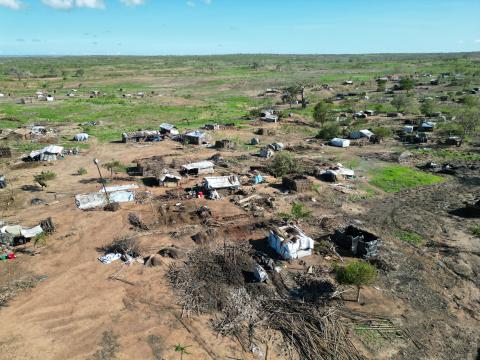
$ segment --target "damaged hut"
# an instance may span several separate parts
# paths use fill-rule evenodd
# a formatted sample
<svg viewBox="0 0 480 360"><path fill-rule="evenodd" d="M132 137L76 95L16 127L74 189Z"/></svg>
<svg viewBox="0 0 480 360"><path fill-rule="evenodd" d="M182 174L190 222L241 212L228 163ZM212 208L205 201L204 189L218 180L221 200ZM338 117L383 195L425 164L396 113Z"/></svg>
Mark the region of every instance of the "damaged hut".
<svg viewBox="0 0 480 360"><path fill-rule="evenodd" d="M164 169L161 174L157 175L157 178L159 186L168 187L177 187L179 184L182 178L178 173L169 169Z"/></svg>
<svg viewBox="0 0 480 360"><path fill-rule="evenodd" d="M165 166L165 162L163 156L153 156L153 157L136 160L137 167L137 171L141 176L148 177L155 177L163 170Z"/></svg>
<svg viewBox="0 0 480 360"><path fill-rule="evenodd" d="M0 159L5 158L11 158L11 149L7 147L3 148L0 148Z"/></svg>
<svg viewBox="0 0 480 360"><path fill-rule="evenodd" d="M229 176L223 176L205 177L203 181L203 187L207 190L211 190L232 189L236 189L240 187L240 183L238 177L235 175L231 175Z"/></svg>
<svg viewBox="0 0 480 360"><path fill-rule="evenodd" d="M191 131L187 132L184 136L185 142L189 144L200 145L205 142L206 142L206 134L203 132L197 130L195 131Z"/></svg>
<svg viewBox="0 0 480 360"><path fill-rule="evenodd" d="M272 249L284 259L286 260L295 259L311 255L314 247L314 241L306 235L295 225L288 225L280 227L274 227L269 231L268 242Z"/></svg>
<svg viewBox="0 0 480 360"><path fill-rule="evenodd" d="M64 147L55 145L50 145L40 150L36 150L31 152L30 154L23 158L23 160L28 162L31 161L56 161L59 156L62 156L63 151Z"/></svg>
<svg viewBox="0 0 480 360"><path fill-rule="evenodd" d="M380 240L376 235L351 225L343 229L337 229L331 239L334 243L342 249L350 252L355 256L361 257L366 259L378 255L379 252Z"/></svg>
<svg viewBox="0 0 480 360"><path fill-rule="evenodd" d="M174 125L166 123L162 123L159 128L160 128L160 133L164 135L179 135L179 131L178 130Z"/></svg>
<svg viewBox="0 0 480 360"><path fill-rule="evenodd" d="M297 174L295 175L288 175L283 177L282 180L282 186L286 189L292 191L301 192L305 192L311 190L313 184L311 180L310 180L306 177L302 175Z"/></svg>
<svg viewBox="0 0 480 360"><path fill-rule="evenodd" d="M215 143L215 148L218 149L235 149L236 144L232 141L227 139L222 139L224 140L217 140Z"/></svg>
<svg viewBox="0 0 480 360"><path fill-rule="evenodd" d="M135 132L123 133L122 136L122 143L137 142L144 142L161 141L162 137L160 131L148 130L140 130Z"/></svg>

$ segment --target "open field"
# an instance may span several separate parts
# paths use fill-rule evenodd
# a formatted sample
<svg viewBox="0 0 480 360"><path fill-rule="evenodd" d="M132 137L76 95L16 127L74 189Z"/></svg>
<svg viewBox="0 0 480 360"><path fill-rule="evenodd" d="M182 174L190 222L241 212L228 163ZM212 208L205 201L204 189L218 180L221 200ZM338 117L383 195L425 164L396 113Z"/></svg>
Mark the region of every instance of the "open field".
<svg viewBox="0 0 480 360"><path fill-rule="evenodd" d="M478 359L480 346L480 254L479 250L480 142L478 123L467 131L460 120L467 109L472 119L480 113L480 78L480 53L463 54L304 56L249 55L198 57L92 57L0 58L0 144L12 152L0 160L0 176L5 175L6 185L0 189L0 225L19 225L30 229L51 216L56 231L43 233L8 249L16 258L0 261L0 359L181 359L352 359ZM158 186L160 175L180 172L185 164L206 160L214 163L214 176L237 176L240 185L233 190L218 190L219 199L209 198L203 175L182 175L178 188ZM269 230L284 226L286 221L297 226L314 241L310 256L286 261L268 245ZM103 192L94 158L98 161L107 186L136 184L134 201L122 202L114 212L99 207L85 211L76 206L75 195ZM351 224L380 238L379 253L362 258L335 241L334 232ZM356 286L340 283L338 269L356 261L370 265L376 276L362 285L358 303ZM22 161L31 151L57 144L69 150L52 161ZM123 252L132 257L103 265L97 258L113 251L111 244L122 239L134 245ZM136 131L158 131L160 123L172 123L181 135L160 135L131 141ZM204 130L208 144L188 144L183 134L190 130ZM136 160L156 157L161 159L154 175L145 173ZM252 281L253 266L260 263L269 275L266 283ZM327 122L319 121L314 109L317 102L328 104ZM302 108L300 92L284 97L296 84L304 88L307 105ZM328 144L333 137L352 138L347 148ZM260 112L271 108L279 122L261 121ZM258 155L274 143L284 144L281 152L270 147L272 158ZM376 137L355 139L354 132L370 129ZM406 78L416 81L410 89L393 88ZM86 143L71 140L79 132L90 136ZM423 122L436 122L433 131L420 131ZM462 139L460 146L446 144L453 135ZM411 138L404 133L405 125L416 127ZM400 96L408 99L399 109L394 105ZM222 139L233 148L212 146ZM423 111L425 101L433 101L431 111ZM386 89L380 89L377 79L385 77ZM32 125L44 127L41 134L33 133ZM207 124L219 124L215 130L202 129ZM325 290L325 283L336 288L332 293ZM419 135L427 134L428 140L417 141ZM48 93L54 101L41 98ZM318 324L329 325L326 332Z"/></svg>

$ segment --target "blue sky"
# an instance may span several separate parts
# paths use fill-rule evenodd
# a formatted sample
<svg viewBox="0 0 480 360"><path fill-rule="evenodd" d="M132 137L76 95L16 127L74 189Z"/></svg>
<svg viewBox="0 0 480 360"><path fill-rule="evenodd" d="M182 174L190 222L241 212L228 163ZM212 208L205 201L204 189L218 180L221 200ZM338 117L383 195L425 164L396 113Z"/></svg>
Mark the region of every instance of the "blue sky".
<svg viewBox="0 0 480 360"><path fill-rule="evenodd" d="M252 0L0 0L0 55L83 55L104 54L139 55L255 53L321 54L407 52L445 52L480 51L480 0Z"/></svg>

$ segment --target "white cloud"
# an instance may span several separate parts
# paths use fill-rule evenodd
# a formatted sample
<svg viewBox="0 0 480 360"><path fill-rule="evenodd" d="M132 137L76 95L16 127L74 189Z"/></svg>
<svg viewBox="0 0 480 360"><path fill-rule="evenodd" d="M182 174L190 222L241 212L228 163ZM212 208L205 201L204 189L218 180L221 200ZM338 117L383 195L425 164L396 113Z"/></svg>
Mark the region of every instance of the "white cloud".
<svg viewBox="0 0 480 360"><path fill-rule="evenodd" d="M56 9L60 9L64 10L72 8L74 5L74 0L42 0L42 2L43 4L53 8Z"/></svg>
<svg viewBox="0 0 480 360"><path fill-rule="evenodd" d="M203 1L206 5L210 5L212 2L212 0L203 0Z"/></svg>
<svg viewBox="0 0 480 360"><path fill-rule="evenodd" d="M474 42L476 43L480 43L480 39L475 39Z"/></svg>
<svg viewBox="0 0 480 360"><path fill-rule="evenodd" d="M105 4L103 0L75 0L75 3L77 7L83 7L95 9L101 9L105 8Z"/></svg>
<svg viewBox="0 0 480 360"><path fill-rule="evenodd" d="M143 5L145 2L145 0L120 0L121 2L122 3L127 6L136 6Z"/></svg>
<svg viewBox="0 0 480 360"><path fill-rule="evenodd" d="M21 1L19 0L0 0L0 6L1 6L16 10L20 9L23 5Z"/></svg>
<svg viewBox="0 0 480 360"><path fill-rule="evenodd" d="M187 3L186 4L190 7L195 7L195 3L192 1L187 1Z"/></svg>

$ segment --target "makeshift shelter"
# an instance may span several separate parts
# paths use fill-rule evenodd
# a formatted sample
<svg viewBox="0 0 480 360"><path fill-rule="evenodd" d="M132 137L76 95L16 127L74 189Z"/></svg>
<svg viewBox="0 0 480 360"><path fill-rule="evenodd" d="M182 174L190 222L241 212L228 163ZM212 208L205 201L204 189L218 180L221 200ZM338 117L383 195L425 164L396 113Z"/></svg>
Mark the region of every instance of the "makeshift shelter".
<svg viewBox="0 0 480 360"><path fill-rule="evenodd" d="M277 115L269 114L264 115L266 116L261 117L261 120L268 122L275 123L277 123L279 118Z"/></svg>
<svg viewBox="0 0 480 360"><path fill-rule="evenodd" d="M160 128L160 133L163 134L175 135L179 135L179 131L178 130L174 125L166 123L162 123L159 128Z"/></svg>
<svg viewBox="0 0 480 360"><path fill-rule="evenodd" d="M303 192L311 190L313 184L311 180L310 180L306 177L302 175L287 175L282 178L282 185L285 189L298 192Z"/></svg>
<svg viewBox="0 0 480 360"><path fill-rule="evenodd" d="M330 145L337 147L340 147L345 148L350 146L350 140L346 139L339 138L335 138L330 141Z"/></svg>
<svg viewBox="0 0 480 360"><path fill-rule="evenodd" d="M63 150L64 148L60 146L54 145L50 145L40 150L36 150L31 152L28 156L23 158L24 161L53 161L57 160L58 156L62 156Z"/></svg>
<svg viewBox="0 0 480 360"><path fill-rule="evenodd" d="M122 136L122 142L124 143L135 142L144 142L161 141L162 137L160 131L148 130L139 130L141 131L137 131L128 133L123 133Z"/></svg>
<svg viewBox="0 0 480 360"><path fill-rule="evenodd" d="M267 147L275 151L282 151L284 148L284 144L282 143L271 143L273 144L269 144Z"/></svg>
<svg viewBox="0 0 480 360"><path fill-rule="evenodd" d="M414 129L414 126L410 125L405 125L403 129L404 133L413 133Z"/></svg>
<svg viewBox="0 0 480 360"><path fill-rule="evenodd" d="M162 173L157 178L159 185L159 186L168 187L177 187L179 184L181 180L181 176L175 172L167 169L164 169Z"/></svg>
<svg viewBox="0 0 480 360"><path fill-rule="evenodd" d="M372 257L378 255L379 252L380 240L376 235L351 225L343 229L336 230L332 237L332 241L341 248L349 251L355 256L366 258Z"/></svg>
<svg viewBox="0 0 480 360"><path fill-rule="evenodd" d="M314 241L306 235L295 225L288 225L280 227L274 227L269 231L268 242L272 249L284 259L286 260L295 259L311 255L314 247Z"/></svg>
<svg viewBox="0 0 480 360"><path fill-rule="evenodd" d="M259 282L264 282L268 280L268 275L264 268L260 265L257 264L254 269L254 272L253 272L255 280Z"/></svg>
<svg viewBox="0 0 480 360"><path fill-rule="evenodd" d="M3 189L7 187L7 183L5 177L2 175L0 175L0 189Z"/></svg>
<svg viewBox="0 0 480 360"><path fill-rule="evenodd" d="M138 173L145 177L155 177L163 170L165 166L165 162L163 156L153 156L153 157L136 160Z"/></svg>
<svg viewBox="0 0 480 360"><path fill-rule="evenodd" d="M250 142L251 145L256 145L260 144L260 142L259 138L252 138Z"/></svg>
<svg viewBox="0 0 480 360"><path fill-rule="evenodd" d="M259 156L263 158L270 158L274 156L274 151L268 148L262 148L260 151Z"/></svg>
<svg viewBox="0 0 480 360"><path fill-rule="evenodd" d="M232 141L227 139L222 139L224 140L217 140L215 143L215 148L220 149L234 149L236 144Z"/></svg>
<svg viewBox="0 0 480 360"><path fill-rule="evenodd" d="M364 130L355 131L350 133L350 138L352 139L356 139L365 138L370 139L373 135L374 137L374 133L367 129L362 129Z"/></svg>
<svg viewBox="0 0 480 360"><path fill-rule="evenodd" d="M190 144L198 145L202 144L205 140L206 139L206 135L204 132L198 131L190 131L185 134L185 141Z"/></svg>
<svg viewBox="0 0 480 360"><path fill-rule="evenodd" d="M5 148L0 148L0 159L3 158L11 158L12 154L11 156L11 149L7 147Z"/></svg>
<svg viewBox="0 0 480 360"><path fill-rule="evenodd" d="M426 131L433 131L436 126L436 123L434 122L428 121L421 123L421 130Z"/></svg>
<svg viewBox="0 0 480 360"><path fill-rule="evenodd" d="M106 187L106 191L108 195L108 201L104 189L94 193L84 194L79 194L75 196L75 203L77 207L83 210L86 210L98 207L102 207L110 203L116 203L129 202L134 201L135 197L135 193L133 190L138 188L138 185L134 184L128 184L130 185L125 185Z"/></svg>
<svg viewBox="0 0 480 360"><path fill-rule="evenodd" d="M209 177L205 177L203 181L203 185L206 190L232 189L236 189L240 187L240 183L238 177L235 175L231 175L229 176L221 176Z"/></svg>
<svg viewBox="0 0 480 360"><path fill-rule="evenodd" d="M85 133L79 133L74 136L74 140L77 141L81 142L86 141L88 141L89 137L89 135Z"/></svg>
<svg viewBox="0 0 480 360"><path fill-rule="evenodd" d="M200 162L190 163L182 166L182 172L189 175L191 175L210 174L214 172L214 163L213 163L209 161L202 161Z"/></svg>

